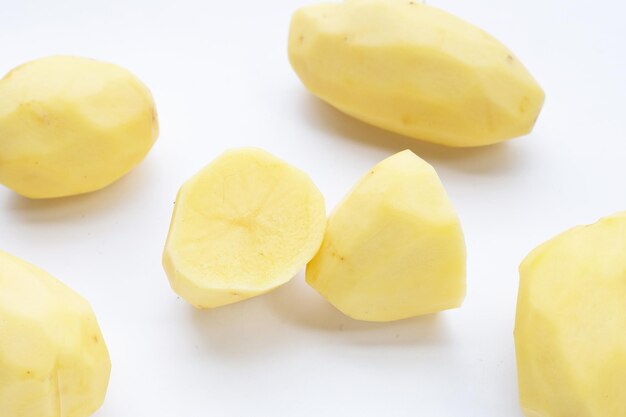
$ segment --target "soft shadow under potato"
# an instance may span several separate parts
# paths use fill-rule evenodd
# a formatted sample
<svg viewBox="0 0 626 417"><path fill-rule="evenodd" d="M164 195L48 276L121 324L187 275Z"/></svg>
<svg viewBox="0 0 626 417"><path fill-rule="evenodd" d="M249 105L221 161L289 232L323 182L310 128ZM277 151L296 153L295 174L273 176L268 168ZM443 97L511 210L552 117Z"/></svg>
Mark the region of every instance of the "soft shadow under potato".
<svg viewBox="0 0 626 417"><path fill-rule="evenodd" d="M48 199L29 199L14 193L7 189L3 191L6 198L0 202L0 206L13 215L17 221L28 223L43 223L75 220L96 214L107 213L112 211L124 209L124 201L137 198L139 193L146 189L145 185L154 181L156 166L152 159L148 159L137 168L115 183L101 190L76 196Z"/></svg>
<svg viewBox="0 0 626 417"><path fill-rule="evenodd" d="M494 173L505 173L523 169L525 156L524 141L533 140L531 137L519 139L514 142L502 142L498 144L480 147L468 148L454 148L431 144L390 132L367 124L349 116L303 90L293 93L298 95L297 99L300 109L298 113L304 122L314 129L332 135L331 141L338 137L342 139L386 150L393 153L406 149L410 149L419 156L435 165L444 165L448 169L479 175L490 175Z"/></svg>
<svg viewBox="0 0 626 417"><path fill-rule="evenodd" d="M377 323L354 320L346 316L321 297L298 276L275 292L266 297L267 304L275 313L276 318L284 318L292 325L316 332L325 334L330 337L334 338L341 344L372 345L419 345L423 344L432 345L447 343L448 339L445 329L445 321L441 315L434 314L387 323Z"/></svg>

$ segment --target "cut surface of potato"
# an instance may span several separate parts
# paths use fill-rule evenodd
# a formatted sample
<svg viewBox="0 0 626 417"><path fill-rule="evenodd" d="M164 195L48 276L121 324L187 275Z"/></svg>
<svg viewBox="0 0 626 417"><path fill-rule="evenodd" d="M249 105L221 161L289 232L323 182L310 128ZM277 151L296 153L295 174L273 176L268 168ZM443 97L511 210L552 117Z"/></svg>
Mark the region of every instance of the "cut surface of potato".
<svg viewBox="0 0 626 417"><path fill-rule="evenodd" d="M45 272L26 262L0 251L0 417L88 417L98 409L105 398L111 366L107 349L92 309L82 297Z"/></svg>
<svg viewBox="0 0 626 417"><path fill-rule="evenodd" d="M331 213L322 247L307 267L306 281L344 314L356 319L370 321L389 321L436 312L460 306L465 294L465 244L459 220L434 169L411 151L407 150L387 158L372 169Z"/></svg>
<svg viewBox="0 0 626 417"><path fill-rule="evenodd" d="M250 148L227 151L185 183L179 191L163 258L163 263L173 289L190 303L199 308L209 308L231 303L270 291L291 279L313 256L321 244L326 223L324 199L310 178L304 173L262 150Z"/></svg>
<svg viewBox="0 0 626 417"><path fill-rule="evenodd" d="M154 102L148 89L128 71L115 65L84 58L64 56L54 56L33 61L15 68L0 81L0 183L27 197L34 198L52 198L86 193L106 187L127 173L145 157L158 135L158 124Z"/></svg>
<svg viewBox="0 0 626 417"><path fill-rule="evenodd" d="M520 266L520 279L515 334L518 374L521 405L527 417L626 417L626 211L603 219L592 225L573 228L541 245L529 254Z"/></svg>
<svg viewBox="0 0 626 417"><path fill-rule="evenodd" d="M464 147L487 145L529 133L534 125L544 101L543 91L514 54L499 42L482 30L445 12L412 0L348 0L342 3L327 3L305 7L295 12L292 18L288 46L290 62L303 83L314 94L338 109L369 124L417 139L449 146Z"/></svg>

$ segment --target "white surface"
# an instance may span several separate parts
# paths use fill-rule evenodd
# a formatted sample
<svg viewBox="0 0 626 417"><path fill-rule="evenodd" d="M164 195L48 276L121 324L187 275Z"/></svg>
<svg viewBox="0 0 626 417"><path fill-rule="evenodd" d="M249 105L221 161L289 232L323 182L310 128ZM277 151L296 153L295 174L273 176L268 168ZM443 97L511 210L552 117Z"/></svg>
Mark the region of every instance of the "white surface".
<svg viewBox="0 0 626 417"><path fill-rule="evenodd" d="M161 137L145 162L122 181L99 193L54 201L28 201L0 188L0 248L48 270L87 297L96 311L113 359L113 371L107 401L96 417L253 416L340 416L519 417L512 333L517 289L517 265L534 246L565 229L625 209L626 135L624 116L626 73L624 2L592 3L581 0L546 1L434 0L429 1L483 27L504 42L520 57L546 90L547 101L533 134L506 144L482 149L452 150L418 143L356 122L308 95L291 70L286 57L286 37L291 11L308 2L300 0L255 2L0 0L0 73L33 58L57 53L83 55L106 60L128 67L152 88L160 113ZM359 323L342 316L304 284L302 274L273 294L211 311L197 312L171 292L159 262L176 192L183 181L227 148L247 145L260 146L310 173L326 197L329 209L374 163L395 152L409 147L436 167L463 222L468 248L468 295L463 308L438 315L388 324Z"/></svg>

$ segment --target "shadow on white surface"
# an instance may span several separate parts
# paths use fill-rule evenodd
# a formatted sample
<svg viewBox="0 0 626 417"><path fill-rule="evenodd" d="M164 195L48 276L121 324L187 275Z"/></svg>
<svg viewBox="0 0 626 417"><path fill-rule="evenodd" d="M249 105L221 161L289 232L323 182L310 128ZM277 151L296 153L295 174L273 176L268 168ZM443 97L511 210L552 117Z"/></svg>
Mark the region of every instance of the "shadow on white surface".
<svg viewBox="0 0 626 417"><path fill-rule="evenodd" d="M439 315L431 315L387 323L371 323L354 320L342 314L303 282L302 273L291 281L273 292L256 298L211 310L191 310L191 319L198 335L200 346L210 349L211 353L228 357L253 356L262 356L269 350L287 350L305 341L300 342L297 333L302 334L304 340L310 340L304 333L316 333L321 345L353 345L397 347L416 345L426 346L443 345L449 343L444 318Z"/></svg>
<svg viewBox="0 0 626 417"><path fill-rule="evenodd" d="M28 199L6 189L6 200L0 203L4 210L14 217L16 221L21 221L25 223L40 223L76 220L99 213L107 213L117 209L123 210L126 200L136 199L139 190L156 177L155 173L156 165L154 161L150 159L145 161L136 168L116 182L105 188L94 192L75 196L51 199Z"/></svg>
<svg viewBox="0 0 626 417"><path fill-rule="evenodd" d="M368 322L351 319L339 311L305 283L302 274L298 276L267 298L267 303L272 309L277 317L281 317L293 325L313 331L330 333L344 341L351 343L365 344L398 345L418 343L423 344L438 344L446 341L443 321L440 315L434 314L408 319L384 323Z"/></svg>
<svg viewBox="0 0 626 417"><path fill-rule="evenodd" d="M114 411L114 407L111 405L109 405L110 401L108 403L106 399L105 400L105 401L101 408L95 412L92 416L93 417L111 417L123 415L124 414L117 413Z"/></svg>
<svg viewBox="0 0 626 417"><path fill-rule="evenodd" d="M485 175L520 170L524 164L524 147L513 146L508 142L483 147L465 148L452 148L423 142L374 127L345 114L312 95L305 92L300 92L300 97L301 114L304 122L314 129L324 131L338 137L370 146L386 149L392 154L408 148L427 161L443 164L452 169L480 175Z"/></svg>

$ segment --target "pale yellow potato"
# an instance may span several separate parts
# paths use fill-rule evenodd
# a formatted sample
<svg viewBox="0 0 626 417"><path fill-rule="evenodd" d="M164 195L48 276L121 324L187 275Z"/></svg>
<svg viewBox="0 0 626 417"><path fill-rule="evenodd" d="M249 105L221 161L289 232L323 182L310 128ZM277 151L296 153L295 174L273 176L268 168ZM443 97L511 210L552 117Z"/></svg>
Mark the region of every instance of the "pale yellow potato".
<svg viewBox="0 0 626 417"><path fill-rule="evenodd" d="M524 413L528 417L626 417L626 212L605 218L592 225L573 228L541 245L529 254L520 266L520 282L515 329L515 336L520 400Z"/></svg>
<svg viewBox="0 0 626 417"><path fill-rule="evenodd" d="M309 177L304 173L262 150L250 148L227 151L185 183L179 191L163 257L163 264L173 289L196 308L210 308L232 303L265 293L287 282L314 256L322 241L326 222L324 198Z"/></svg>
<svg viewBox="0 0 626 417"><path fill-rule="evenodd" d="M36 60L15 68L0 81L0 183L27 197L34 198L62 197L90 192L106 187L123 176L143 160L158 136L158 125L155 107L150 91L130 72L116 65L84 58L65 56L54 56Z"/></svg>
<svg viewBox="0 0 626 417"><path fill-rule="evenodd" d="M336 208L330 216L322 247L306 268L306 281L339 310L352 318L369 321L390 321L432 313L461 306L465 293L465 243L459 220L434 169L408 149L382 161L360 180L356 186Z"/></svg>
<svg viewBox="0 0 626 417"><path fill-rule="evenodd" d="M311 92L343 112L372 125L421 140L456 147L466 147L487 145L529 133L534 125L544 101L543 91L519 60L502 44L482 30L445 12L412 0L348 0L342 3L327 3L305 7L295 12L292 18L288 46L290 62L303 83Z"/></svg>
<svg viewBox="0 0 626 417"><path fill-rule="evenodd" d="M42 270L26 262L0 251L0 417L89 417L100 407L105 397L111 366L107 349L96 319L90 305L82 297Z"/></svg>

